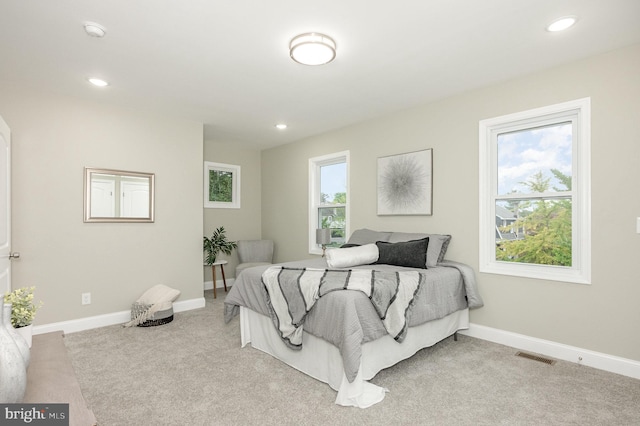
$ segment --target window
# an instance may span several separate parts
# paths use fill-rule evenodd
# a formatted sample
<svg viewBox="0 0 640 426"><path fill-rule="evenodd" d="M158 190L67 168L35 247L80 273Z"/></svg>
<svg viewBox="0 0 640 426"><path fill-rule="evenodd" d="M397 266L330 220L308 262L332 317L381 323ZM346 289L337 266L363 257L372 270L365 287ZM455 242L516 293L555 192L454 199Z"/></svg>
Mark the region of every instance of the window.
<svg viewBox="0 0 640 426"><path fill-rule="evenodd" d="M309 252L313 254L322 254L321 245L316 244L316 228L330 228L331 241L326 247L338 247L346 242L348 236L349 210L348 198L349 178L349 152L346 151L319 157L311 158L309 164Z"/></svg>
<svg viewBox="0 0 640 426"><path fill-rule="evenodd" d="M237 165L226 164L204 161L204 208L232 208L239 209L241 204L240 201L240 177L241 167Z"/></svg>
<svg viewBox="0 0 640 426"><path fill-rule="evenodd" d="M480 271L490 273L590 284L590 98L565 103L481 121L479 126L480 158Z"/></svg>

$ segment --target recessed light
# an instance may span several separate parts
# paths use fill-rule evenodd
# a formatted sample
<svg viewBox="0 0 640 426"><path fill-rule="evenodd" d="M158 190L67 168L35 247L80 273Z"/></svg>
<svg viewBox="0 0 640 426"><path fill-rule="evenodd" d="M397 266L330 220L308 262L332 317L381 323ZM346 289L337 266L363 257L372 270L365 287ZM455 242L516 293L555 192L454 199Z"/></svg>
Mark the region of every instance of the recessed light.
<svg viewBox="0 0 640 426"><path fill-rule="evenodd" d="M104 87L109 85L109 83L104 80L96 78L89 78L88 81L92 84L99 87Z"/></svg>
<svg viewBox="0 0 640 426"><path fill-rule="evenodd" d="M275 127L280 130L283 130L287 128L287 125L283 123L279 123L281 124L276 124Z"/></svg>
<svg viewBox="0 0 640 426"><path fill-rule="evenodd" d="M577 17L573 16L566 16L555 20L546 27L547 31L552 32L556 32L565 30L569 28L574 25L577 21Z"/></svg>
<svg viewBox="0 0 640 426"><path fill-rule="evenodd" d="M101 25L91 22L87 22L84 26L84 28L87 34L93 37L102 38L106 34L105 30Z"/></svg>

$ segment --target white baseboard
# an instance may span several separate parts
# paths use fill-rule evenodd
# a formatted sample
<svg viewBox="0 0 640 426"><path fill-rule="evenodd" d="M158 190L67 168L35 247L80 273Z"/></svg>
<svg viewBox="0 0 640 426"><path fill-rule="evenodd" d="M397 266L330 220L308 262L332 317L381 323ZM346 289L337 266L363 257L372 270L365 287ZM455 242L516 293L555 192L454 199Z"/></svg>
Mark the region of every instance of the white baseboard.
<svg viewBox="0 0 640 426"><path fill-rule="evenodd" d="M471 323L469 329L458 333L481 339L550 357L583 365L630 377L640 379L640 362L567 345L540 339Z"/></svg>
<svg viewBox="0 0 640 426"><path fill-rule="evenodd" d="M33 334L40 334L62 330L65 334L107 326L126 323L131 319L131 311L121 311L112 313L66 321L36 326L33 327ZM205 307L205 300L202 296L201 298L192 299L174 302L173 307L174 312L181 312Z"/></svg>
<svg viewBox="0 0 640 426"><path fill-rule="evenodd" d="M207 290L212 290L213 288L213 282L212 280L210 281L205 281L204 284L204 289ZM216 287L217 289L224 288L224 282L221 280L217 280L216 283ZM228 278L230 279L226 279L227 287L228 288L234 284L235 278Z"/></svg>
<svg viewBox="0 0 640 426"><path fill-rule="evenodd" d="M107 326L118 324L122 324L130 320L130 311L122 311L112 313L66 321L36 326L33 327L33 334L41 334L61 330L65 333L70 333ZM204 297L200 298L174 302L173 306L174 312L178 312L201 308L205 306ZM212 281L206 281L204 284L204 290L213 290ZM217 280L216 285L216 289L224 289L224 282L221 280ZM228 289L235 281L234 277L226 280Z"/></svg>

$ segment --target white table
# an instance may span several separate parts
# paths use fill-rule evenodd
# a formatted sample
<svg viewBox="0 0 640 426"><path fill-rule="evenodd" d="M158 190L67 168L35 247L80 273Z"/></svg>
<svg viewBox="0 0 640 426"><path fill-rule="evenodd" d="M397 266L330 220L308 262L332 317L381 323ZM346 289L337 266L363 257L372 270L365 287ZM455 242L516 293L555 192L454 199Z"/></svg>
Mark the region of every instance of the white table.
<svg viewBox="0 0 640 426"><path fill-rule="evenodd" d="M212 272L214 298L217 298L216 285L216 266L219 266L222 273L223 281L225 292L227 292L227 288L225 275L224 270L224 265L228 264L228 260L220 260L208 265L210 264L206 264L203 266L211 266Z"/></svg>

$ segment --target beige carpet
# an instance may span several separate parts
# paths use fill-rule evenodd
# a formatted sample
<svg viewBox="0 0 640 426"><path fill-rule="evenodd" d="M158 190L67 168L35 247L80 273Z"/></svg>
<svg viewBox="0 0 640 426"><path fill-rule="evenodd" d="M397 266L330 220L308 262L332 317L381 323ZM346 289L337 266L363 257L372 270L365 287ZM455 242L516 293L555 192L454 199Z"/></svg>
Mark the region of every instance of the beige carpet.
<svg viewBox="0 0 640 426"><path fill-rule="evenodd" d="M241 348L238 317L228 325L223 322L223 291L214 301L211 291L206 291L206 308L177 314L172 323L157 327L125 329L115 326L69 334L64 339L85 398L101 426L158 425L412 425L640 425L640 381L563 361L551 365L515 356L515 349L464 336L455 342L450 338L377 375L372 382L391 390L383 402L367 409L341 407L334 404L335 392L326 385L300 373L268 355L249 347Z"/></svg>

